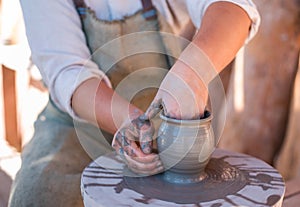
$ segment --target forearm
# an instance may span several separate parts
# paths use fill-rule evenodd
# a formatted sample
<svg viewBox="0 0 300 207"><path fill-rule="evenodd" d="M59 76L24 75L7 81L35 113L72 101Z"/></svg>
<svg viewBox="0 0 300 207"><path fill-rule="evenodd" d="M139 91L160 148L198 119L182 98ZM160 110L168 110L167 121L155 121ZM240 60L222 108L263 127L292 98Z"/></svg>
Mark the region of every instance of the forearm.
<svg viewBox="0 0 300 207"><path fill-rule="evenodd" d="M92 78L82 83L75 91L72 98L72 107L75 112L79 117L88 121L98 126L102 129L110 133L114 134L118 127L122 123L130 116L134 117L142 113L139 109L132 105L127 101L117 94L112 89L107 86L105 82L95 78Z"/></svg>
<svg viewBox="0 0 300 207"><path fill-rule="evenodd" d="M179 100L189 100L188 105L197 112L196 114L190 113L184 109L184 107L181 108L181 113L172 113L173 108L169 106L169 115L176 118L190 118L202 116L208 99L208 89L207 87L210 82L235 56L238 51L243 45L248 35L251 21L243 9L231 3L225 2L218 2L209 6L203 18L201 27L199 29L193 40L180 55L179 60L175 63L170 72L170 73L181 78L184 86L188 88L184 93L188 95L190 90L193 98L184 98ZM169 89L175 84L173 83L165 83L165 87Z"/></svg>
<svg viewBox="0 0 300 207"><path fill-rule="evenodd" d="M178 73L184 73L192 69L198 79L202 79L203 82L207 84L228 64L232 61L238 51L244 44L247 37L248 38L251 21L247 13L240 7L232 3L226 2L217 2L210 5L203 16L202 23L199 29L191 43L182 53L179 59L173 67L172 70ZM209 61L212 68L203 68L210 64L203 64L203 61ZM209 58L205 60L207 56ZM215 71L208 71L213 70Z"/></svg>
<svg viewBox="0 0 300 207"><path fill-rule="evenodd" d="M251 23L250 19L246 12L240 7L232 3L226 2L217 2L209 6L203 18L201 26L194 39L193 42L196 45L207 55L217 71L218 72L224 69L224 67L232 61L238 51L244 44L247 37L248 37Z"/></svg>

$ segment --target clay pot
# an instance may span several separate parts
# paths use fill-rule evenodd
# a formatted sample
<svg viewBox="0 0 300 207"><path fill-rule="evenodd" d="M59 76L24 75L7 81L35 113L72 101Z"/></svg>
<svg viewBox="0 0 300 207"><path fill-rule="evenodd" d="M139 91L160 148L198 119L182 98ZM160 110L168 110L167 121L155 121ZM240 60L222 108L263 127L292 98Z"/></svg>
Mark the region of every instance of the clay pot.
<svg viewBox="0 0 300 207"><path fill-rule="evenodd" d="M197 120L178 120L166 117L162 114L159 116L162 120L158 133L157 144L159 156L166 170L163 175L164 179L172 183L193 183L198 182L204 179L206 175L205 172L205 168L216 145L214 134L211 125L212 115L208 112L205 113L205 118Z"/></svg>

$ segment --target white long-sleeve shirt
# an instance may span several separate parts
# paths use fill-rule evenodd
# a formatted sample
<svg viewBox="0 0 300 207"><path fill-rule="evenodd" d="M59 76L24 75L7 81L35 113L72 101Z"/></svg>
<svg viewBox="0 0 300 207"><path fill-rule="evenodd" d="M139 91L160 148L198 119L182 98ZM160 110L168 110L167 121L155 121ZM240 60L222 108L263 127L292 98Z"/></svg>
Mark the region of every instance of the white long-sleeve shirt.
<svg viewBox="0 0 300 207"><path fill-rule="evenodd" d="M86 80L93 77L103 78L109 85L109 80L105 75L90 58L90 51L86 44L86 39L81 27L81 22L72 0L20 0L23 12L27 37L32 54L32 60L39 69L46 84L53 100L60 109L68 113L75 118L77 118L71 107L71 99L74 92L79 85ZM186 34L185 27L191 20L196 28L200 27L202 18L209 5L220 0L152 0L153 4L164 17L171 26L176 34L181 35ZM86 5L95 11L97 17L104 20L118 20L131 15L142 9L142 5L140 0L85 0ZM258 29L260 21L260 17L256 8L251 0L224 0L237 4L247 12L252 21L252 24L248 39L249 40L254 36ZM172 8L172 13L166 2L168 1Z"/></svg>

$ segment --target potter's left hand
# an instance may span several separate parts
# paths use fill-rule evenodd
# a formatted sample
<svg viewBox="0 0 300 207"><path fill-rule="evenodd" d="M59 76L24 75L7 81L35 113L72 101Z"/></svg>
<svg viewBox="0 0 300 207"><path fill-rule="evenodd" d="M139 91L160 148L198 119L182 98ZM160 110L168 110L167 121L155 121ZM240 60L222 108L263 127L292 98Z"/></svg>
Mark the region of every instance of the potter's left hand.
<svg viewBox="0 0 300 207"><path fill-rule="evenodd" d="M208 97L208 92L207 88L200 77L195 72L182 62L177 61L176 63L168 73L164 79L153 101L147 110L143 119L148 120L152 118L162 109L164 110L164 115L165 115L171 118L180 119L198 119L202 117L204 113Z"/></svg>
<svg viewBox="0 0 300 207"><path fill-rule="evenodd" d="M140 174L144 174L149 175L156 174L163 170L162 164L157 154L152 153L152 137L154 133L154 128L151 121L147 120L143 120L138 117L131 120L127 119L122 125L120 129L115 133L113 140L112 145L116 152L121 155L128 166L133 172Z"/></svg>

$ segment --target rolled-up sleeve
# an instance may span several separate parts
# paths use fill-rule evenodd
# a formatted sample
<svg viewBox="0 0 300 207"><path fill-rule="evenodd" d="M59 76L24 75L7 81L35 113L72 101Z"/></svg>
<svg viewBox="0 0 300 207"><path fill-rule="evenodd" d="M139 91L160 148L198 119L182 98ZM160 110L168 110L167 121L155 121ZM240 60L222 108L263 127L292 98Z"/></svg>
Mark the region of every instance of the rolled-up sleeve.
<svg viewBox="0 0 300 207"><path fill-rule="evenodd" d="M207 8L213 3L221 1L224 2L230 2L235 4L239 6L243 9L245 10L252 22L251 27L246 43L254 37L258 30L260 23L260 16L258 11L254 3L250 0L186 0L188 10L191 17L191 19L196 27L198 28L200 27L202 18Z"/></svg>
<svg viewBox="0 0 300 207"><path fill-rule="evenodd" d="M72 96L75 90L80 84L86 80L94 77L104 79L109 86L110 83L108 79L95 63L90 60L91 55L89 49L86 45L85 36L81 28L81 24L80 19L74 6L72 0L20 0L21 4L25 23L27 37L32 54L32 59L34 63L39 69L42 75L44 81L47 86L52 99L61 110L67 112L74 118L79 119L74 113L71 106L71 102Z"/></svg>

